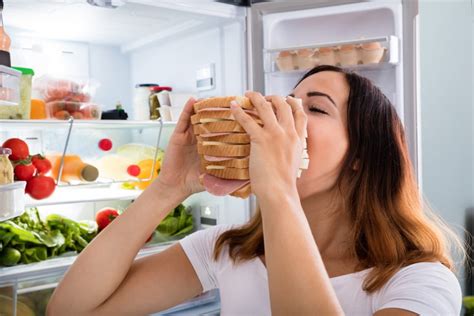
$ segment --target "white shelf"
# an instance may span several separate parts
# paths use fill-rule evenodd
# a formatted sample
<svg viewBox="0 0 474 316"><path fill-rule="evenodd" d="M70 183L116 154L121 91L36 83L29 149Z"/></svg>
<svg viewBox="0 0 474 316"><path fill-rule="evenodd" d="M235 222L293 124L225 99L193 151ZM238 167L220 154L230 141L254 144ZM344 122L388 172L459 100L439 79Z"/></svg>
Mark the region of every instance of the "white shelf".
<svg viewBox="0 0 474 316"><path fill-rule="evenodd" d="M386 69L390 69L395 67L398 65L395 63L382 62L375 64L361 64L349 66L338 66L338 67L349 70L356 71L354 72L361 71L377 71ZM268 75L275 76L280 77L278 76L285 77L296 76L300 77L311 69L305 69L303 70L281 71L274 71L265 73Z"/></svg>
<svg viewBox="0 0 474 316"><path fill-rule="evenodd" d="M30 196L26 196L25 203L25 207L29 207L64 204L80 203L117 200L134 200L143 192L139 190L128 190L111 187L77 187L71 186L73 187L56 187L55 191L51 197L41 200L32 199Z"/></svg>
<svg viewBox="0 0 474 316"><path fill-rule="evenodd" d="M3 284L25 280L31 280L37 278L44 278L47 276L55 275L64 273L70 265L71 266L77 257L74 253L73 255L58 257L35 263L17 265L12 267L0 267L0 288L2 283ZM170 241L170 242L148 245L141 249L137 255L136 259L146 256L161 252L178 241ZM26 292L26 288L22 291Z"/></svg>
<svg viewBox="0 0 474 316"><path fill-rule="evenodd" d="M152 121L139 121L117 120L74 120L73 123L74 128L85 129L132 129L155 128L160 126L160 120ZM68 128L72 121L50 120L0 120L0 131L11 131L12 128L25 129L55 129ZM175 127L178 122L163 122L163 127Z"/></svg>

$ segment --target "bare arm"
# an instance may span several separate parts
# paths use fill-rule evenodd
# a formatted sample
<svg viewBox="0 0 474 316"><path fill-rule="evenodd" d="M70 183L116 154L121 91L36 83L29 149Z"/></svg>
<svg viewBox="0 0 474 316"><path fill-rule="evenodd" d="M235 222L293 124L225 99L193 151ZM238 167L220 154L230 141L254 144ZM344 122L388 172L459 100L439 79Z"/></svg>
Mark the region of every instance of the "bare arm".
<svg viewBox="0 0 474 316"><path fill-rule="evenodd" d="M293 98L284 99L276 96L264 98L258 93L251 92L246 94L255 106L265 126L261 127L254 122L252 118L238 107L233 107L233 114L250 136L251 146L249 170L252 190L258 198L262 215L265 249L265 257L267 265L272 315L306 315L310 314L339 315L343 312L333 289L308 223L302 208L296 186L296 175L299 167L306 134L307 120L300 102ZM272 189L267 188L270 174ZM273 109L276 108L276 116Z"/></svg>
<svg viewBox="0 0 474 316"><path fill-rule="evenodd" d="M47 309L48 315L90 315L99 314L114 315L127 314L138 315L160 310L177 304L202 292L202 288L193 268L180 246L176 245L161 253L134 262L135 256L156 227L168 213L187 197L194 193L204 191L199 182L199 159L190 121L195 100L190 99L185 106L168 145L159 177L140 196L127 210L102 231L78 257L54 292Z"/></svg>
<svg viewBox="0 0 474 316"><path fill-rule="evenodd" d="M94 239L91 243L77 258L54 293L48 306L48 315L81 314L135 314L144 314L164 309L177 304L200 293L202 289L201 284L180 245L174 245L163 252L134 262L134 258L149 236L166 214L182 201L184 197L161 186L155 181L129 208Z"/></svg>

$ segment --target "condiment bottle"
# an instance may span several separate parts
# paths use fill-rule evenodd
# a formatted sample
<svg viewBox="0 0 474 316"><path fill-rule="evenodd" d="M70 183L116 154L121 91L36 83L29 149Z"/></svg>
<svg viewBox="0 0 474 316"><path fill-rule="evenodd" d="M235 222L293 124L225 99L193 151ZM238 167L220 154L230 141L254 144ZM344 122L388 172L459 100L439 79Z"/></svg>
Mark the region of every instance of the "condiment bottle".
<svg viewBox="0 0 474 316"><path fill-rule="evenodd" d="M64 163L61 177L61 181L69 182L70 181L82 181L91 182L96 180L99 176L99 172L97 168L89 164L84 163L79 156L75 155L66 155L64 158ZM61 156L57 155L59 156L48 157L52 164L52 174L55 179L57 179L59 174L59 170L61 162Z"/></svg>
<svg viewBox="0 0 474 316"><path fill-rule="evenodd" d="M4 1L0 0L0 65L4 65L8 67L11 67L10 49L11 41L10 37L8 35L5 31L3 21L3 13Z"/></svg>
<svg viewBox="0 0 474 316"><path fill-rule="evenodd" d="M13 167L8 157L12 152L10 148L6 148L0 147L0 185L13 183L14 181L13 175L14 175L13 171Z"/></svg>

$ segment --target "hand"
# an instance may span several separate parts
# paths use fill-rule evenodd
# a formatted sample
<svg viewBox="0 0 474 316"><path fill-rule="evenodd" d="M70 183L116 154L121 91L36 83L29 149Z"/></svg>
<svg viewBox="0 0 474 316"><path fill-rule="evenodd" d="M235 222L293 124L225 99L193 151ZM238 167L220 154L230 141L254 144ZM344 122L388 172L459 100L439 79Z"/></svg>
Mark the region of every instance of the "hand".
<svg viewBox="0 0 474 316"><path fill-rule="evenodd" d="M192 98L188 100L178 121L174 131L169 141L165 154L164 160L158 177L156 182L169 188L175 188L180 191L186 197L194 193L204 191L204 187L200 184L199 179L200 172L199 170L200 160L197 151L197 142L192 127L190 118L193 113L193 106L196 101Z"/></svg>
<svg viewBox="0 0 474 316"><path fill-rule="evenodd" d="M306 137L307 118L302 106L301 100L291 97L284 98L279 96L272 96L264 98L260 93L247 91L246 95L255 107L264 126L260 127L254 120L237 105L231 107L233 115L250 136L251 144L249 169L252 192L258 197L271 194L270 187L284 190L296 189L296 181Z"/></svg>

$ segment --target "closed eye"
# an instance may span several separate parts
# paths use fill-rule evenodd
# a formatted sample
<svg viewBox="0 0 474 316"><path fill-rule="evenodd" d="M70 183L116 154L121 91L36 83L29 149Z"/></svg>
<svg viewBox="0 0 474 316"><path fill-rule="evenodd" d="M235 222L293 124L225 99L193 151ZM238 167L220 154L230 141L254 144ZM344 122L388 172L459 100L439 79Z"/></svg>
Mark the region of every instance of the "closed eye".
<svg viewBox="0 0 474 316"><path fill-rule="evenodd" d="M328 115L328 113L324 111L319 108L315 107L311 106L313 107L309 107L308 110L311 112L317 112L323 114Z"/></svg>

